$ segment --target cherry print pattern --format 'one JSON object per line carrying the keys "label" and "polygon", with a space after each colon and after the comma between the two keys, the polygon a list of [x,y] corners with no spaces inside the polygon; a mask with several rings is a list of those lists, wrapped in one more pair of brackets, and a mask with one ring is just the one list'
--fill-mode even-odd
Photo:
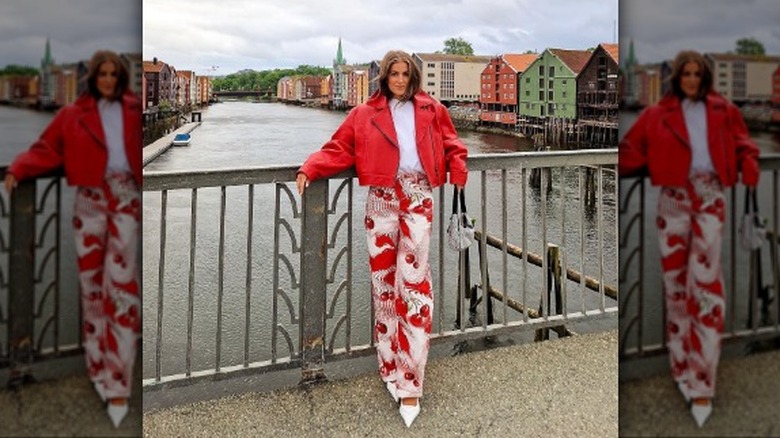
{"label": "cherry print pattern", "polygon": [[398,397],[421,397],[423,393],[424,372],[427,361],[433,310],[433,294],[431,284],[430,266],[428,261],[433,207],[431,188],[424,173],[403,173],[398,176],[394,187],[371,187],[367,197],[365,222],[371,272],[374,313],[376,322],[374,331],[380,375],[384,381],[396,381]]}
{"label": "cherry print pattern", "polygon": [[88,373],[92,381],[101,382],[108,398],[129,398],[137,345],[141,328],[141,306],[138,271],[136,266],[141,208],[140,193],[131,174],[108,174],[102,188],[79,188],[76,195],[73,220],[79,271],[83,320],[83,345],[85,349]]}
{"label": "cherry print pattern", "polygon": [[725,303],[722,272],[720,260],[725,205],[723,191],[717,176],[712,174],[698,174],[691,177],[685,188],[666,187],[659,193],[657,226],[660,247],[667,314],[666,335],[672,373],[675,380],[686,383],[690,397],[715,397],[715,378],[721,349],[720,338],[724,325]]}

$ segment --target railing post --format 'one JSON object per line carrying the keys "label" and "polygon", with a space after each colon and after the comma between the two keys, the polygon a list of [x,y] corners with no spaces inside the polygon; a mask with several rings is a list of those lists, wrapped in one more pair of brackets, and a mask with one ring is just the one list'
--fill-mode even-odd
{"label": "railing post", "polygon": [[24,383],[34,380],[31,373],[34,350],[34,255],[35,233],[35,202],[36,180],[20,182],[12,193],[9,226],[9,286],[8,339],[10,368],[9,387],[17,387]]}
{"label": "railing post", "polygon": [[302,203],[303,212],[302,219],[301,250],[300,318],[301,360],[302,384],[310,384],[325,380],[324,368],[326,296],[327,228],[328,180],[324,179],[310,183],[303,196]]}

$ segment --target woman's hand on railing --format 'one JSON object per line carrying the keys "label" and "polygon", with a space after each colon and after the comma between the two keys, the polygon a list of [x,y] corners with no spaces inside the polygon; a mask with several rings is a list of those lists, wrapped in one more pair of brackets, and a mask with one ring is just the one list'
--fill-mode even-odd
{"label": "woman's hand on railing", "polygon": [[17,181],[13,174],[9,173],[6,173],[4,182],[5,188],[10,197],[10,194],[11,196],[13,190],[17,185]]}
{"label": "woman's hand on railing", "polygon": [[309,183],[308,177],[304,174],[304,173],[300,172],[297,175],[296,180],[296,184],[299,195],[302,195],[306,187],[308,187]]}

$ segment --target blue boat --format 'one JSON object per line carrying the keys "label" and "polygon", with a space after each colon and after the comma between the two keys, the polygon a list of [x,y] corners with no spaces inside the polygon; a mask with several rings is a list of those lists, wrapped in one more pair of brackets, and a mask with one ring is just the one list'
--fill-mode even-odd
{"label": "blue boat", "polygon": [[172,143],[175,146],[187,146],[190,144],[191,138],[190,134],[186,133],[180,133],[175,136]]}

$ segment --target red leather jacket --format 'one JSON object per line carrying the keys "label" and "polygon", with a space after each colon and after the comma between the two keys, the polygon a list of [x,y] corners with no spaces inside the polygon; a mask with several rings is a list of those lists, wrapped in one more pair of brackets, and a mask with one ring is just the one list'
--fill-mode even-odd
{"label": "red leather jacket", "polygon": [[[391,113],[384,95],[378,90],[367,102],[352,109],[342,124],[320,150],[310,155],[299,171],[305,174],[310,181],[331,176],[355,166],[360,185],[393,186],[400,161],[400,153]],[[448,182],[446,172],[450,171],[450,184],[465,185],[468,174],[466,166],[467,149],[458,138],[446,108],[422,91],[413,96],[417,150],[422,166],[433,188]]]}
{"label": "red leather jacket", "polygon": [[[692,157],[688,135],[679,98],[671,94],[665,96],[658,104],[645,109],[621,141],[619,147],[619,174],[630,175],[647,168],[652,184],[663,186],[684,186],[688,178]],[[738,108],[718,94],[713,92],[706,97],[707,138],[711,160],[723,186],[728,187],[733,185],[738,181],[737,172],[741,169],[743,185],[756,186],[759,178],[758,160],[759,149],[750,138],[749,133]]]}
{"label": "red leather jacket", "polygon": [[[84,93],[71,105],[61,108],[36,142],[26,151],[18,155],[8,170],[18,181],[45,174],[63,166],[68,184],[75,186],[99,187],[103,184],[108,158],[108,151],[96,100],[89,93]],[[121,98],[125,149],[129,165],[139,189],[142,183],[142,119],[140,101],[133,92],[127,90]]]}

